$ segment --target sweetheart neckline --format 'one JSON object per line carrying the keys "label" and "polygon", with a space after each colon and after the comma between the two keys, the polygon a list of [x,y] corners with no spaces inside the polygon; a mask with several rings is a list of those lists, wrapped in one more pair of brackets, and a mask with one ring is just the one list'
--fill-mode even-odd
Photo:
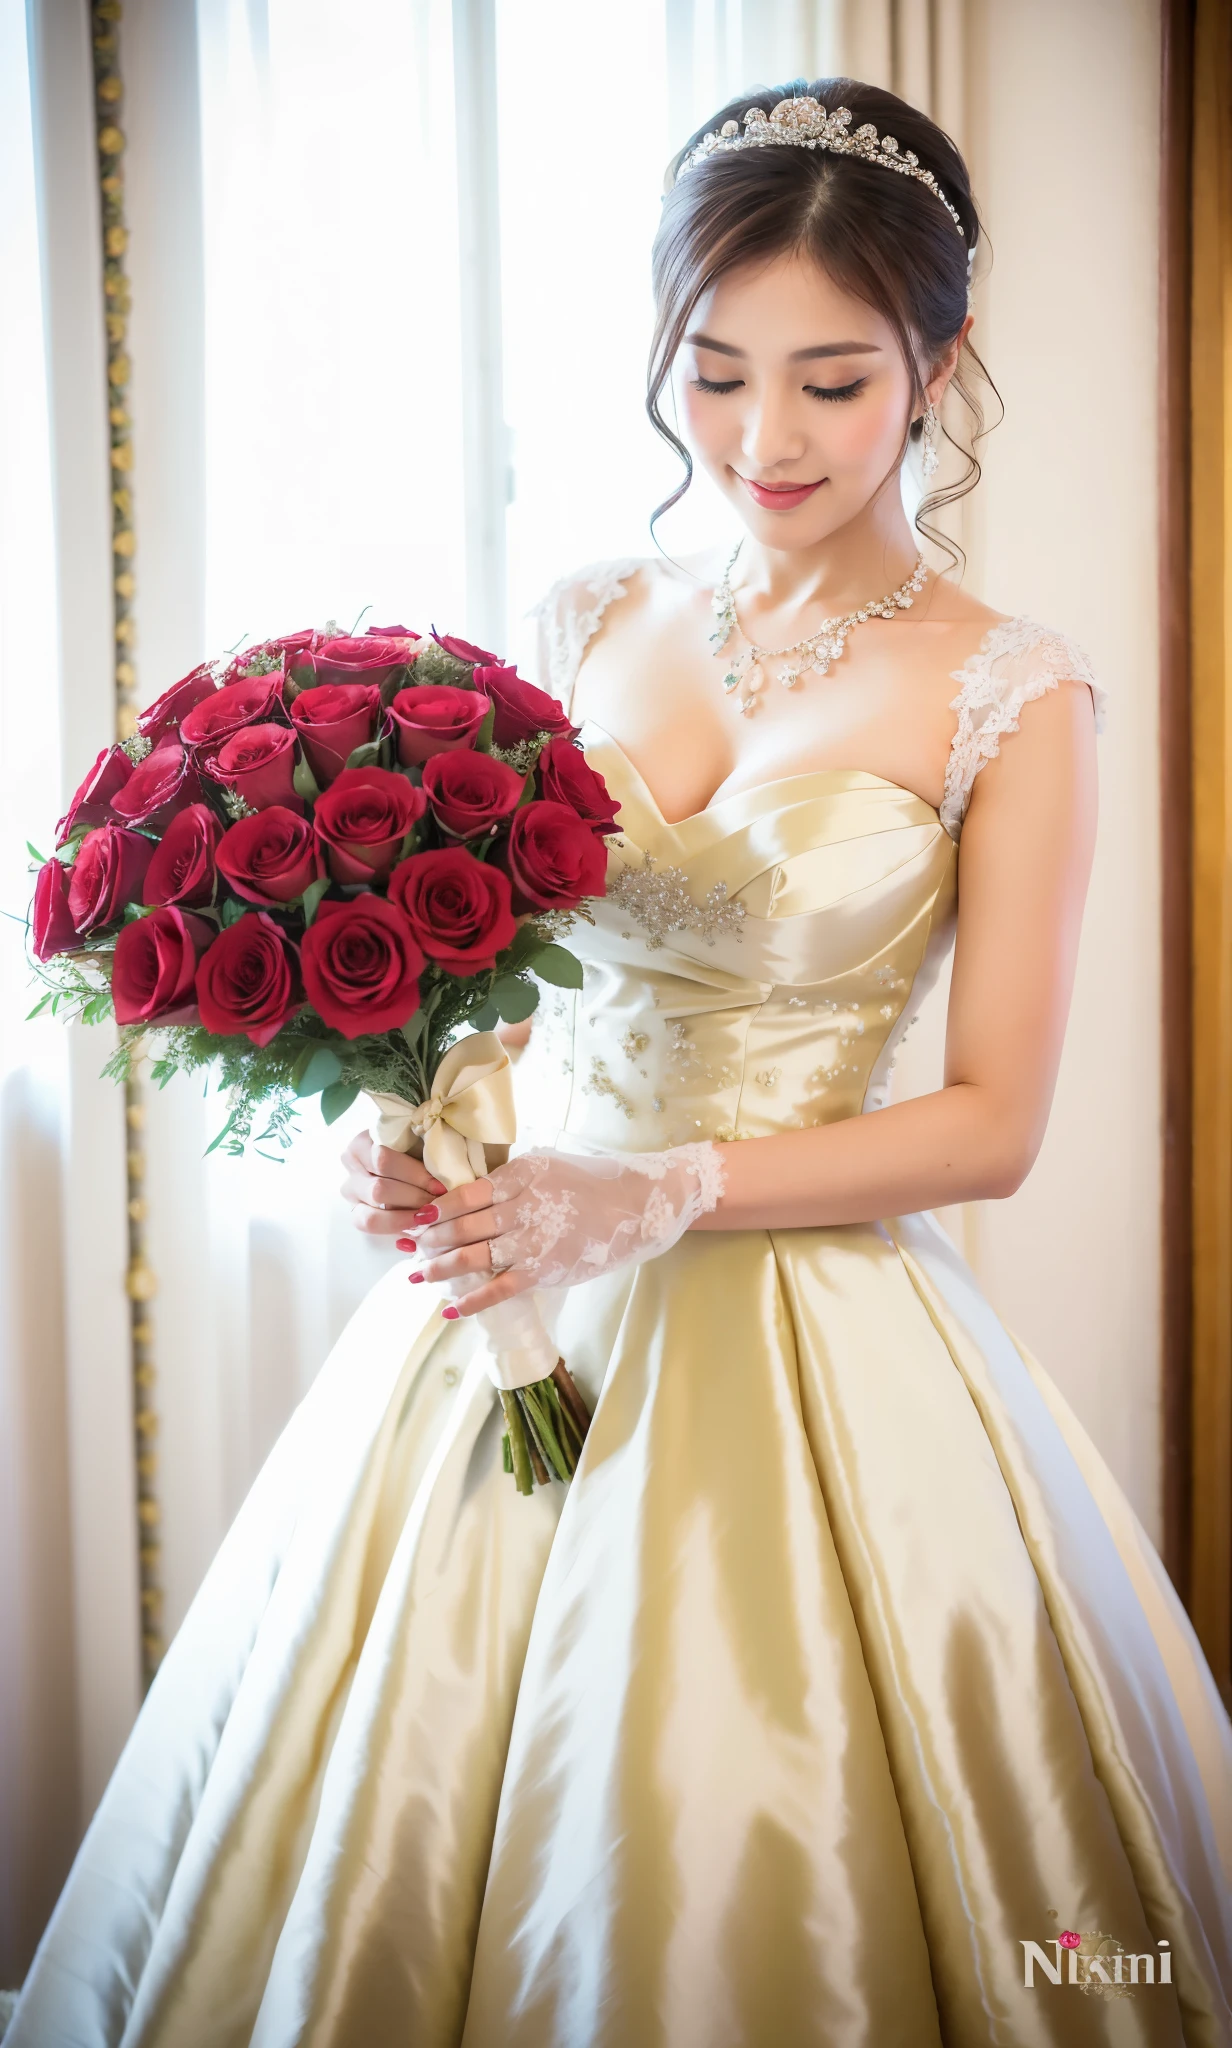
{"label": "sweetheart neckline", "polygon": [[860,783],[894,791],[919,803],[940,822],[939,808],[905,786],[866,770],[855,768],[833,767],[804,771],[778,778],[722,796],[716,795],[700,810],[673,821],[666,818],[658,801],[642,773],[617,738],[594,718],[586,716],[578,729],[580,734],[590,728],[599,733],[617,753],[637,782],[662,825],[669,831],[679,830],[716,814],[730,804],[742,800],[746,801],[795,784],[831,778],[858,778]]}

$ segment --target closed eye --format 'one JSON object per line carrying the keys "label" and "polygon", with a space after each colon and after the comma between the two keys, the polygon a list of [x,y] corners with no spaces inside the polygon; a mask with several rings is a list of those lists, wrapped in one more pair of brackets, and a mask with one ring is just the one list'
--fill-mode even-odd
{"label": "closed eye", "polygon": [[[846,385],[834,387],[806,385],[804,389],[807,395],[832,402],[843,402],[855,398],[865,386],[868,379],[861,377]],[[706,394],[719,395],[729,394],[742,386],[744,380],[736,379],[723,381],[708,379],[699,372],[693,380],[696,389]]]}
{"label": "closed eye", "polygon": [[844,386],[832,387],[806,386],[805,390],[809,395],[825,400],[840,402],[849,400],[857,396],[867,382],[866,378],[861,377]]}

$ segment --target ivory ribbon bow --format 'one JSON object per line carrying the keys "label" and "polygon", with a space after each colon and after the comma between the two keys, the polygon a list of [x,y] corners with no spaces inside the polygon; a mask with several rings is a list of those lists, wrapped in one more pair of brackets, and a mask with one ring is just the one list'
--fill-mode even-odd
{"label": "ivory ribbon bow", "polygon": [[462,1038],[442,1057],[427,1100],[414,1105],[396,1094],[368,1091],[380,1114],[372,1130],[373,1142],[398,1151],[409,1151],[415,1138],[422,1139],[424,1166],[450,1190],[482,1176],[488,1171],[484,1146],[509,1146],[516,1133],[516,1114],[512,1083],[512,1062],[495,1032],[478,1032]]}
{"label": "ivory ribbon bow", "polygon": [[[447,1052],[437,1068],[428,1100],[415,1105],[396,1095],[367,1090],[380,1115],[372,1128],[373,1143],[408,1152],[416,1138],[422,1139],[424,1165],[450,1190],[487,1174],[486,1146],[509,1146],[517,1133],[510,1057],[494,1031],[465,1036]],[[524,1293],[479,1312],[477,1319],[489,1337],[487,1371],[497,1387],[515,1389],[549,1377],[559,1355],[537,1312],[533,1293]],[[484,1283],[477,1274],[452,1283],[455,1296]]]}

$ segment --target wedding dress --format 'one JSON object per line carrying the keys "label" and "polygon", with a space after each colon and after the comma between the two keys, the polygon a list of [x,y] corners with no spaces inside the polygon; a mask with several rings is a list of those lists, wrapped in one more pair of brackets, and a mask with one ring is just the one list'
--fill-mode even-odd
{"label": "wedding dress", "polygon": [[[168,1655],[93,1823],[26,1986],[6,2048],[351,2048],[955,2048],[1232,2043],[1232,1730],[1193,1632],[1144,1530],[1054,1384],[1002,1328],[936,1222],[919,1214],[858,1227],[690,1233],[665,1255],[540,1297],[561,1349],[596,1413],[576,1480],[520,1497],[500,1465],[500,1414],[472,1322],[442,1323],[437,1292],[393,1269],[360,1308],[260,1475]],[[895,1046],[952,936],[959,826],[975,775],[1039,694],[1065,676],[1092,681],[1075,649],[1026,621],[995,627],[958,681],[958,729],[941,811],[869,772],[797,773],[669,825],[615,739],[591,723],[582,736],[622,808],[607,901],[569,937],[587,965],[580,996],[553,995],[518,1080],[564,1147],[647,1151],[705,1138],[749,1138],[874,1109],[884,1098]],[[632,565],[615,563],[558,588],[542,613],[550,683],[567,703],[581,652]],[[1070,1931],[1108,1969],[1061,1975]],[[1112,1981],[1115,1949],[1137,1956],[1135,1983]]]}

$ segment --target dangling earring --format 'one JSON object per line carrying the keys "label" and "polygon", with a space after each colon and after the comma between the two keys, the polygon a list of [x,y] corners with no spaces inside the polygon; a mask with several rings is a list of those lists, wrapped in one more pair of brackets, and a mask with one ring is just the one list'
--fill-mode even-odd
{"label": "dangling earring", "polygon": [[922,455],[921,466],[923,478],[927,481],[934,475],[939,465],[939,454],[937,444],[939,421],[937,412],[933,404],[929,402],[922,416],[922,433],[921,437]]}

